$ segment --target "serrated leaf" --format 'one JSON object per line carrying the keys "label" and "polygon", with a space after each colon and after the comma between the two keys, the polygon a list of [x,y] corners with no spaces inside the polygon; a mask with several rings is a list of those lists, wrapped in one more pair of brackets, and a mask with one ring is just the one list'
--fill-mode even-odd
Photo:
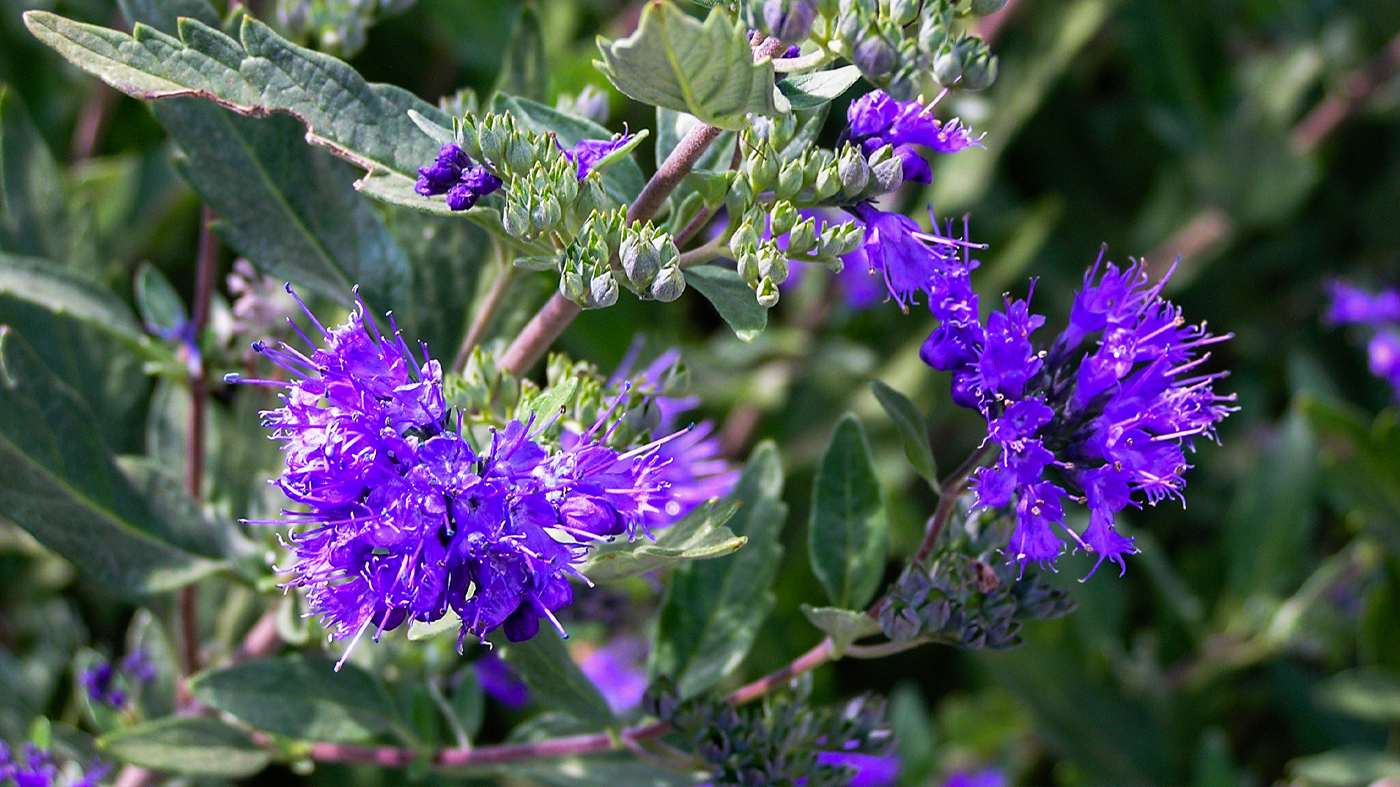
{"label": "serrated leaf", "polygon": [[870,383],[871,392],[894,423],[907,459],[919,475],[936,488],[938,484],[937,469],[928,436],[928,427],[924,416],[907,397],[877,379]]}
{"label": "serrated leaf", "polygon": [[742,281],[736,271],[714,265],[699,265],[685,270],[686,284],[702,294],[713,305],[720,315],[742,341],[751,343],[765,329],[767,321],[767,309],[757,302],[755,291]]}
{"label": "serrated leaf", "polygon": [[615,542],[597,547],[579,571],[595,582],[608,581],[634,576],[689,561],[719,558],[739,550],[746,542],[746,538],[736,535],[724,525],[740,507],[736,501],[710,500],[698,507],[681,520],[659,531],[654,541],[642,538],[627,542]]}
{"label": "serrated leaf", "polygon": [[549,708],[564,712],[582,722],[601,728],[613,726],[617,721],[601,693],[571,658],[563,641],[551,627],[546,626],[532,638],[523,642],[506,642],[504,637],[498,635],[492,638],[497,644],[502,659],[517,671],[529,688],[533,697]]}
{"label": "serrated leaf", "polygon": [[351,286],[358,285],[369,304],[378,312],[392,307],[411,312],[412,299],[408,297],[412,276],[406,256],[389,233],[380,212],[353,188],[354,175],[348,167],[304,143],[302,125],[283,114],[261,119],[244,118],[191,98],[156,103],[152,110],[184,154],[177,161],[177,169],[219,217],[216,228],[223,239],[262,270],[278,279],[311,288],[341,303],[349,302]]}
{"label": "serrated leaf", "polygon": [[230,714],[251,727],[300,740],[346,742],[363,740],[391,730],[394,725],[394,716],[388,700],[372,676],[352,664],[344,664],[337,673],[332,661],[295,655],[287,657],[259,659],[199,675],[191,682],[191,690],[203,703]]}
{"label": "serrated leaf", "polygon": [[726,557],[683,565],[673,573],[660,613],[650,667],[652,677],[671,676],[683,697],[696,696],[713,686],[736,668],[748,652],[775,601],[771,589],[783,551],[779,538],[788,509],[781,499],[783,476],[776,445],[767,441],[754,450],[729,500],[742,506],[727,524],[732,532],[749,540],[744,548]]}
{"label": "serrated leaf", "polygon": [[827,70],[802,74],[793,74],[777,83],[777,87],[788,100],[793,110],[810,109],[828,103],[844,94],[860,77],[859,67],[852,65]]}
{"label": "serrated leaf", "polygon": [[1345,671],[1330,677],[1318,688],[1318,699],[1322,705],[1342,714],[1380,724],[1393,724],[1400,721],[1400,678],[1393,673],[1375,668],[1363,668]]}
{"label": "serrated leaf", "polygon": [[248,734],[232,726],[208,717],[189,716],[185,717],[169,717],[134,727],[99,739],[99,746],[113,756],[127,763],[154,770],[234,779],[250,776],[263,770],[271,761],[271,754],[259,747]]}
{"label": "serrated leaf", "polygon": [[[585,139],[609,140],[614,136],[609,130],[589,120],[565,113],[526,98],[498,94],[492,98],[492,112],[510,114],[527,129],[539,134],[554,133],[559,145],[568,148]],[[628,204],[641,192],[646,180],[640,168],[628,153],[624,153],[602,172],[604,192],[619,204]]]}
{"label": "serrated leaf", "polygon": [[888,528],[884,495],[874,468],[864,430],[856,417],[848,412],[839,422],[818,467],[813,487],[808,536],[809,553],[813,570],[835,605],[848,609],[860,609],[872,599],[883,576],[888,549]]}
{"label": "serrated leaf", "polygon": [[617,41],[598,40],[603,59],[598,66],[621,92],[638,101],[689,113],[710,125],[738,131],[746,126],[748,113],[773,115],[779,111],[774,102],[774,74],[770,59],[756,63],[744,28],[733,23],[724,8],[714,7],[703,22],[687,15],[669,0],[654,0],[646,5],[635,33]]}
{"label": "serrated leaf", "polygon": [[540,101],[547,99],[549,84],[549,72],[546,59],[544,35],[538,11],[533,2],[526,2],[513,29],[493,91],[499,93]]}
{"label": "serrated leaf", "polygon": [[87,580],[116,593],[135,595],[165,591],[188,584],[218,569],[220,565],[182,550],[159,538],[163,526],[122,474],[95,427],[93,416],[75,393],[68,389],[16,335],[0,326],[0,515],[18,524],[46,546],[73,562]]}
{"label": "serrated leaf", "polygon": [[183,328],[188,321],[188,314],[180,297],[168,280],[159,270],[149,263],[143,263],[138,269],[135,280],[135,297],[142,320],[149,331],[170,339]]}
{"label": "serrated leaf", "polygon": [[838,657],[855,641],[864,637],[873,635],[881,631],[879,623],[867,613],[863,612],[833,607],[814,607],[808,604],[802,604],[800,609],[811,624],[826,633],[832,640],[834,653]]}
{"label": "serrated leaf", "polygon": [[146,347],[150,342],[140,324],[128,306],[112,292],[79,275],[66,270],[57,264],[43,259],[0,254],[0,294],[20,299],[103,330],[133,347]]}
{"label": "serrated leaf", "polygon": [[436,141],[421,131],[406,112],[411,109],[440,125],[451,124],[445,113],[397,86],[367,83],[352,67],[332,57],[293,44],[279,37],[266,25],[246,15],[233,23],[239,30],[241,41],[195,19],[181,19],[177,38],[140,24],[130,34],[77,22],[43,11],[28,11],[24,16],[28,30],[71,62],[128,95],[144,100],[191,96],[212,100],[242,114],[261,116],[276,112],[293,115],[307,125],[306,140],[324,147],[364,169],[413,181],[417,168],[435,155]]}

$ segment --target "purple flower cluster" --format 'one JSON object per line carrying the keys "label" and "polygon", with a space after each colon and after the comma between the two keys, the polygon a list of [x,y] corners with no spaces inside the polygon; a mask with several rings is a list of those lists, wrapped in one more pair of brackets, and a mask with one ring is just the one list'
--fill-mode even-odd
{"label": "purple flower cluster", "polygon": [[1372,374],[1388,382],[1400,401],[1400,291],[1386,290],[1374,294],[1340,281],[1335,281],[1327,285],[1332,299],[1325,317],[1327,322],[1333,325],[1360,325],[1372,330],[1367,346],[1369,365]]}
{"label": "purple flower cluster", "polygon": [[[930,304],[941,323],[926,342],[920,355],[934,368],[952,373],[953,398],[962,406],[977,409],[987,418],[988,440],[1001,450],[996,464],[978,470],[973,478],[977,506],[992,508],[1014,506],[1017,521],[1006,553],[1015,562],[1054,562],[1068,539],[1076,546],[1099,555],[1094,570],[1107,558],[1124,566],[1123,556],[1137,551],[1131,540],[1115,531],[1114,515],[1128,505],[1155,504],[1168,497],[1183,499],[1185,456],[1197,435],[1214,438],[1216,424],[1232,411],[1233,396],[1216,395],[1212,384],[1225,375],[1193,373],[1210,356],[1200,348],[1231,337],[1208,334],[1205,325],[1187,325],[1179,309],[1159,296],[1166,278],[1151,287],[1141,264],[1122,269],[1099,261],[1087,274],[1072,307],[1069,324],[1046,352],[1030,339],[1046,320],[1030,311],[1029,300],[1006,300],[1005,307],[979,322],[976,297],[968,287],[959,294],[949,287],[943,300]],[[1068,498],[1088,505],[1089,526],[1080,534],[1065,526],[1063,501]],[[1056,469],[1060,484],[1047,473]]]}
{"label": "purple flower cluster", "polygon": [[966,259],[966,251],[980,246],[939,232],[935,220],[933,232],[925,232],[911,219],[901,214],[883,212],[867,203],[860,203],[846,209],[864,224],[864,236],[860,247],[842,258],[845,264],[867,272],[869,276],[881,276],[889,294],[905,313],[918,292],[924,292],[929,296],[930,304],[947,299],[946,290],[950,285],[967,279],[967,275],[977,264]]}
{"label": "purple flower cluster", "polygon": [[118,665],[104,659],[81,673],[79,680],[92,701],[114,708],[125,706],[128,697],[125,689],[148,683],[156,678],[156,669],[144,650],[137,648],[126,655]]}
{"label": "purple flower cluster", "polygon": [[945,123],[938,120],[932,112],[937,100],[926,106],[919,100],[903,102],[896,100],[880,89],[860,97],[848,108],[848,124],[842,135],[842,140],[859,146],[867,157],[886,145],[893,145],[895,153],[903,160],[903,180],[926,184],[932,182],[932,169],[914,146],[923,146],[939,153],[955,153],[974,146],[980,147],[980,138],[971,137],[969,130],[956,118]]}
{"label": "purple flower cluster", "polygon": [[360,303],[345,325],[327,330],[307,311],[324,347],[300,335],[314,349],[310,357],[291,347],[254,346],[291,376],[293,381],[245,380],[285,388],[283,406],[263,413],[264,423],[283,444],[286,469],[274,483],[302,510],[285,512],[287,520],[260,523],[307,525],[290,539],[296,577],[289,583],[305,588],[309,604],[334,638],[358,638],[369,629],[375,636],[411,621],[432,622],[452,611],[461,617],[462,633],[481,638],[500,627],[513,642],[533,637],[544,617],[559,627],[554,613],[573,600],[569,578],[594,542],[643,532],[650,517],[672,502],[660,441],[623,453],[603,445],[600,427],[613,407],[585,434],[568,436],[553,453],[535,441],[532,424],[514,421],[493,432],[488,446],[476,446],[443,401],[441,365],[427,357],[421,364],[398,335],[382,336]]}
{"label": "purple flower cluster", "polygon": [[[4,742],[0,740],[0,785],[20,787],[60,787],[60,773],[51,753],[31,743],[25,745],[22,755],[14,752]],[[68,783],[65,787],[93,787],[108,773],[108,768],[99,762],[94,762],[87,771],[76,780]]]}
{"label": "purple flower cluster", "polygon": [[612,153],[630,143],[633,135],[622,134],[606,140],[594,139],[583,139],[570,148],[559,147],[568,161],[575,165],[578,179],[582,180],[588,176],[597,164]]}
{"label": "purple flower cluster", "polygon": [[474,163],[462,148],[455,144],[449,143],[442,146],[434,162],[420,169],[415,191],[422,196],[434,196],[446,194],[448,207],[454,211],[464,211],[474,206],[480,198],[499,189],[503,182],[483,165]]}

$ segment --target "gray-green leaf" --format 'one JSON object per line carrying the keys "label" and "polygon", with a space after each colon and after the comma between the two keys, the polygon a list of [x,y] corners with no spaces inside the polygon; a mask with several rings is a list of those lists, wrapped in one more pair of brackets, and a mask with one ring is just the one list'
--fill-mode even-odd
{"label": "gray-green leaf", "polygon": [[197,698],[209,706],[228,713],[254,728],[302,740],[345,742],[364,740],[393,729],[394,717],[387,697],[369,674],[351,664],[345,664],[337,673],[331,661],[294,655],[290,657],[259,659],[197,676],[190,687]]}
{"label": "gray-green leaf", "polygon": [[0,326],[0,514],[30,532],[37,540],[74,563],[87,579],[111,591],[131,595],[166,591],[188,584],[216,570],[220,565],[179,549],[161,538],[164,526],[122,474],[98,432],[93,417],[77,395],[56,378],[32,350],[10,331]]}
{"label": "gray-green leaf", "polygon": [[839,97],[860,78],[860,71],[855,65],[848,66],[822,71],[803,74],[794,74],[779,82],[777,87],[788,100],[794,110],[808,109],[825,104]]}
{"label": "gray-green leaf", "polygon": [[56,263],[41,259],[0,254],[0,294],[21,299],[103,330],[133,347],[145,347],[150,343],[139,322],[128,306],[112,292],[77,274],[65,270]]}
{"label": "gray-green leaf", "polygon": [[685,270],[686,284],[702,294],[716,309],[720,315],[742,341],[751,342],[765,329],[767,321],[767,309],[758,303],[753,289],[743,282],[736,271],[714,265],[700,265]]}
{"label": "gray-green leaf", "polygon": [[183,328],[189,319],[183,301],[165,276],[153,265],[144,262],[138,269],[135,280],[135,297],[142,320],[150,331],[170,338]]}
{"label": "gray-green leaf", "polygon": [[811,623],[831,638],[835,655],[839,657],[849,646],[857,640],[880,632],[879,623],[867,613],[833,607],[814,607],[808,604],[802,604],[800,609]]}
{"label": "gray-green leaf", "polygon": [[616,542],[598,547],[580,568],[580,572],[594,581],[609,581],[643,574],[647,572],[689,561],[719,558],[739,550],[746,542],[746,538],[736,535],[724,525],[739,508],[738,502],[711,500],[698,507],[681,520],[661,530],[654,541],[644,538],[628,542]]}
{"label": "gray-green leaf", "polygon": [[261,748],[243,731],[212,718],[192,717],[169,717],[128,729],[99,739],[100,747],[122,761],[150,769],[194,775],[230,778],[243,778],[259,772],[271,761],[271,754]]}
{"label": "gray-green leaf", "polygon": [[526,2],[522,9],[506,49],[506,56],[498,75],[493,92],[522,97],[542,102],[548,95],[549,75],[546,58],[544,36],[538,11],[533,2]]}
{"label": "gray-green leaf", "polygon": [[873,468],[868,444],[859,420],[849,413],[841,419],[821,460],[814,480],[808,542],[812,568],[834,604],[845,609],[861,609],[874,595],[882,578],[888,549],[887,517],[883,492]]}
{"label": "gray-green leaf", "polygon": [[661,609],[650,667],[651,676],[671,676],[683,696],[694,696],[710,688],[741,664],[775,601],[771,589],[783,551],[779,539],[788,509],[780,499],[783,477],[777,449],[770,441],[756,447],[730,499],[742,505],[727,525],[737,535],[749,539],[744,549],[726,557],[687,564],[674,571]]}
{"label": "gray-green leaf", "polygon": [[534,637],[523,642],[498,642],[501,657],[517,671],[530,689],[533,697],[551,709],[562,711],[579,720],[595,727],[608,727],[615,724],[616,720],[606,701],[596,687],[572,660],[563,641],[553,629],[547,626]]}
{"label": "gray-green leaf", "polygon": [[929,440],[927,423],[922,413],[906,396],[880,381],[871,381],[870,387],[873,394],[895,425],[907,459],[919,475],[936,488],[938,484],[937,469]]}
{"label": "gray-green leaf", "polygon": [[746,127],[748,113],[776,114],[771,60],[754,63],[752,49],[742,26],[736,26],[722,7],[713,8],[704,22],[690,16],[667,0],[647,3],[636,32],[618,41],[598,40],[603,60],[598,66],[621,92],[639,101],[692,114],[709,125],[736,130]]}

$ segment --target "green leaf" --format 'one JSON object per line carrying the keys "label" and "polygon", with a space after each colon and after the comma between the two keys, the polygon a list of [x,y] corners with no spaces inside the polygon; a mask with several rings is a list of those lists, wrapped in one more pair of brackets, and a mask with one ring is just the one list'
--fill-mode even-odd
{"label": "green leaf", "polygon": [[344,664],[337,673],[332,661],[295,655],[289,657],[259,659],[197,676],[190,685],[194,695],[209,706],[228,713],[254,728],[301,740],[346,742],[363,740],[391,730],[394,725],[394,716],[387,697],[369,674],[351,664]]}
{"label": "green leaf", "polygon": [[70,244],[67,210],[64,201],[62,173],[27,112],[17,93],[7,85],[0,84],[0,251],[67,261]]}
{"label": "green leaf", "polygon": [[251,737],[237,728],[208,717],[169,717],[134,727],[99,739],[99,746],[113,756],[127,763],[154,770],[233,779],[250,776],[263,770],[271,761],[271,754],[261,749]]}
{"label": "green leaf", "polygon": [[103,330],[133,347],[144,347],[151,343],[128,306],[112,292],[48,260],[0,254],[0,294],[20,299]]}
{"label": "green leaf", "polygon": [[1400,721],[1400,679],[1394,673],[1374,668],[1362,668],[1347,671],[1331,676],[1318,689],[1318,699],[1323,706],[1346,715],[1381,724],[1393,724]]}
{"label": "green leaf", "polygon": [[753,342],[767,325],[767,309],[758,303],[753,289],[743,282],[736,271],[714,265],[699,265],[685,270],[686,284],[702,294],[716,309],[742,342]]}
{"label": "green leaf", "polygon": [[809,109],[828,103],[839,97],[860,78],[859,68],[853,65],[833,69],[803,74],[792,74],[778,83],[777,87],[788,100],[794,110]]}
{"label": "green leaf", "polygon": [[861,609],[871,600],[881,582],[888,550],[888,529],[884,495],[872,465],[869,447],[861,423],[849,412],[839,422],[818,467],[813,487],[808,543],[812,568],[835,605],[848,609]]}
{"label": "green leaf", "polygon": [[923,414],[907,397],[877,379],[869,383],[872,393],[894,423],[908,461],[923,478],[936,488],[938,484],[937,470],[928,435],[928,426]]}
{"label": "green leaf", "polygon": [[880,632],[879,622],[864,612],[832,607],[813,607],[807,604],[801,604],[801,611],[813,625],[824,632],[832,639],[835,654],[838,658],[849,646],[857,640]]}
{"label": "green leaf", "polygon": [[191,98],[157,103],[152,110],[183,153],[176,166],[199,195],[219,215],[218,232],[237,251],[271,276],[313,289],[341,303],[350,302],[350,288],[357,284],[375,311],[410,304],[411,271],[406,257],[389,232],[379,211],[354,189],[351,169],[303,143],[303,128],[294,118],[278,115],[262,119],[244,118]]}
{"label": "green leaf", "polygon": [[458,347],[466,333],[473,311],[473,300],[484,272],[490,271],[489,262],[493,244],[489,235],[479,226],[456,217],[447,218],[407,209],[394,208],[388,211],[388,228],[408,260],[413,278],[411,303],[396,303],[396,316],[408,336],[427,343],[436,356],[444,356]]}
{"label": "green leaf", "polygon": [[704,23],[686,14],[669,0],[654,0],[646,5],[636,32],[622,40],[610,41],[600,38],[598,44],[604,60],[597,65],[621,92],[641,102],[691,114],[710,125],[737,131],[747,126],[748,113],[777,114],[774,98],[774,73],[770,60],[753,63],[753,53],[743,26],[736,26],[722,8],[713,8]]}
{"label": "green leaf", "polygon": [[449,608],[443,616],[433,622],[427,623],[415,620],[410,623],[406,636],[411,641],[419,641],[450,633],[457,636],[461,629],[461,620],[455,611]]}
{"label": "green leaf", "polygon": [[747,539],[746,547],[727,557],[685,564],[674,571],[662,604],[650,666],[652,677],[671,676],[683,697],[696,696],[716,684],[739,665],[751,647],[775,600],[771,589],[783,551],[779,538],[788,509],[781,499],[783,476],[776,445],[767,441],[754,450],[730,498],[742,506],[727,524],[732,532]]}
{"label": "green leaf", "polygon": [[745,538],[737,536],[724,525],[739,508],[738,502],[711,500],[698,507],[681,520],[661,530],[654,541],[642,538],[627,542],[615,542],[598,547],[580,568],[581,573],[596,582],[605,582],[643,574],[651,571],[689,561],[719,558],[739,550],[746,542]]}
{"label": "green leaf", "polygon": [[544,629],[525,642],[505,642],[503,636],[492,637],[499,647],[501,658],[517,671],[530,689],[533,697],[548,707],[568,714],[578,720],[599,728],[614,726],[617,721],[601,693],[571,658],[563,641],[551,627],[545,625]]}
{"label": "green leaf", "polygon": [[571,402],[579,385],[579,377],[569,377],[551,386],[548,390],[530,403],[529,409],[537,419],[545,420],[555,417],[561,409]]}
{"label": "green leaf", "polygon": [[472,666],[468,666],[458,670],[456,684],[451,696],[450,708],[455,720],[468,740],[475,740],[484,722],[485,710],[485,693]]}
{"label": "green leaf", "polygon": [[144,100],[191,96],[209,99],[243,114],[261,116],[276,112],[293,115],[307,125],[306,139],[370,171],[411,181],[416,177],[416,168],[432,158],[438,145],[407,116],[410,109],[440,125],[451,124],[445,113],[397,86],[367,83],[355,70],[340,60],[293,44],[277,36],[270,27],[246,15],[236,21],[241,41],[193,18],[179,21],[179,39],[138,23],[131,35],[94,25],[78,23],[45,11],[28,11],[24,17],[28,30],[71,62],[128,95]]}
{"label": "green leaf", "polygon": [[188,584],[216,570],[220,565],[179,549],[160,537],[166,529],[122,474],[95,427],[93,416],[75,393],[68,389],[16,335],[0,326],[0,514],[27,530],[39,541],[75,564],[87,579],[108,590],[129,595],[166,591]]}
{"label": "green leaf", "polygon": [[[565,113],[526,98],[498,94],[492,98],[492,111],[511,114],[522,126],[538,134],[554,133],[560,146],[568,148],[585,139],[609,140],[615,135],[609,130],[589,120]],[[624,155],[602,172],[604,192],[620,204],[630,203],[643,189],[646,179],[639,167],[630,155]]]}
{"label": "green leaf", "polygon": [[117,465],[133,488],[144,498],[158,522],[162,525],[159,535],[166,541],[193,554],[213,559],[229,558],[232,539],[241,537],[228,521],[217,522],[207,519],[199,504],[186,493],[182,479],[171,474],[169,469],[144,456],[123,456],[117,458]]}
{"label": "green leaf", "polygon": [[1294,760],[1289,765],[1290,772],[1304,783],[1321,787],[1361,787],[1400,777],[1400,758],[1380,752],[1351,749],[1341,749]]}
{"label": "green leaf", "polygon": [[183,302],[171,284],[159,270],[149,263],[143,263],[138,269],[135,281],[135,295],[139,312],[144,323],[152,332],[169,337],[183,329],[189,318]]}
{"label": "green leaf", "polygon": [[544,35],[538,10],[533,2],[525,2],[514,28],[494,88],[494,92],[540,101],[547,100],[549,87],[549,74],[546,57]]}

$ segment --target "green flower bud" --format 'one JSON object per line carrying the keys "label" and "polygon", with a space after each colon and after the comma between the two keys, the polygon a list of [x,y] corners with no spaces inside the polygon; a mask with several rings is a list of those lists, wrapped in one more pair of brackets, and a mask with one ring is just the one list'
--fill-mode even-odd
{"label": "green flower bud", "polygon": [[660,256],[653,242],[639,235],[633,235],[623,240],[619,252],[620,263],[630,283],[638,289],[644,291],[649,288],[661,267]]}
{"label": "green flower bud", "polygon": [[652,283],[650,290],[652,297],[661,302],[671,302],[679,298],[685,289],[685,278],[680,268],[675,266],[662,268]]}
{"label": "green flower bud", "polygon": [[663,233],[657,238],[658,250],[661,264],[663,268],[672,266],[676,264],[679,258],[680,254],[672,236],[668,234]]}
{"label": "green flower bud", "polygon": [[588,290],[582,275],[575,272],[566,272],[561,276],[559,289],[562,296],[580,305],[584,305]]}
{"label": "green flower bud", "polygon": [[743,281],[753,287],[757,286],[760,276],[760,272],[758,256],[750,251],[742,254],[738,255],[737,266],[737,271]]}
{"label": "green flower bud", "polygon": [[747,177],[737,177],[725,198],[726,211],[732,216],[744,215],[753,200],[754,192]]}
{"label": "green flower bud", "polygon": [[816,175],[814,186],[815,195],[820,200],[825,200],[831,198],[841,190],[842,186],[838,167],[829,162]]}
{"label": "green flower bud", "polygon": [[773,152],[771,146],[765,144],[748,159],[743,163],[755,194],[762,193],[772,188],[776,181],[778,170],[777,158]]}
{"label": "green flower bud", "polygon": [[509,140],[506,147],[505,160],[508,167],[514,172],[518,173],[530,171],[536,162],[535,153],[532,145],[520,134],[514,134]]}
{"label": "green flower bud", "polygon": [[933,59],[932,70],[934,78],[942,85],[946,86],[954,84],[962,75],[962,61],[952,46],[945,43]]}
{"label": "green flower bud", "polygon": [[941,15],[934,13],[927,13],[921,22],[918,34],[918,46],[923,51],[935,57],[949,43],[950,33],[950,28],[945,19]]}
{"label": "green flower bud", "polygon": [[506,204],[502,216],[502,222],[505,232],[513,237],[523,238],[528,236],[530,231],[531,211],[517,199],[509,199]]}
{"label": "green flower bud", "polygon": [[901,27],[908,25],[917,19],[924,0],[892,0],[889,4],[888,17]]}
{"label": "green flower bud", "polygon": [[610,271],[604,271],[592,279],[589,286],[590,308],[605,308],[614,305],[618,299],[619,287]]}
{"label": "green flower bud", "polygon": [[530,221],[532,231],[537,234],[547,231],[557,225],[561,217],[561,210],[558,202],[553,195],[545,195],[534,207],[531,212]]}
{"label": "green flower bud", "polygon": [[788,261],[783,251],[773,245],[769,245],[761,249],[758,255],[758,266],[760,275],[764,280],[771,281],[781,284],[787,280],[789,273]]}
{"label": "green flower bud", "polygon": [[830,160],[830,154],[823,149],[809,150],[803,156],[801,160],[802,164],[803,186],[807,187],[814,186],[818,175],[824,167]]}
{"label": "green flower bud", "polygon": [[758,243],[758,235],[754,228],[746,222],[742,222],[731,237],[728,246],[735,255],[741,254],[756,247]]}
{"label": "green flower bud", "polygon": [[773,237],[781,236],[788,233],[800,218],[796,210],[789,202],[779,201],[774,205],[770,214],[770,229]]}
{"label": "green flower bud", "polygon": [[865,158],[857,147],[848,144],[843,150],[838,161],[838,171],[842,190],[848,195],[853,197],[863,193],[869,181],[870,172]]}
{"label": "green flower bud", "polygon": [[780,201],[790,199],[802,189],[804,181],[804,168],[800,160],[793,160],[784,165],[780,170],[775,188],[775,194]]}
{"label": "green flower bud", "polygon": [[555,172],[551,179],[550,192],[555,195],[561,204],[571,204],[580,191],[578,180],[572,168],[567,168],[563,173]]}
{"label": "green flower bud", "polygon": [[964,68],[962,86],[966,89],[972,91],[979,91],[991,86],[995,81],[998,73],[999,59],[995,56],[988,53],[983,53]]}
{"label": "green flower bud", "polygon": [[858,42],[865,23],[857,13],[850,11],[842,11],[836,25],[836,40],[832,43],[839,43],[844,51],[848,53],[853,51]]}
{"label": "green flower bud", "polygon": [[489,116],[477,124],[478,148],[482,157],[491,162],[499,164],[504,160],[504,154],[506,139],[494,117]]}
{"label": "green flower bud", "polygon": [[773,280],[765,278],[758,285],[756,289],[756,298],[759,304],[765,308],[771,308],[777,304],[779,300],[779,291],[777,286]]}
{"label": "green flower bud", "polygon": [[589,215],[603,209],[607,203],[607,198],[601,187],[601,183],[598,177],[591,175],[589,177],[578,183],[578,192],[573,202],[573,211],[581,215]]}
{"label": "green flower bud", "polygon": [[797,224],[791,231],[787,245],[788,255],[793,256],[807,255],[815,249],[817,240],[815,226],[815,219],[809,218]]}
{"label": "green flower bud", "polygon": [[870,158],[869,162],[871,173],[871,188],[877,193],[886,193],[891,192],[899,188],[903,181],[903,163],[901,158],[894,154],[892,146],[887,145],[879,150]]}

